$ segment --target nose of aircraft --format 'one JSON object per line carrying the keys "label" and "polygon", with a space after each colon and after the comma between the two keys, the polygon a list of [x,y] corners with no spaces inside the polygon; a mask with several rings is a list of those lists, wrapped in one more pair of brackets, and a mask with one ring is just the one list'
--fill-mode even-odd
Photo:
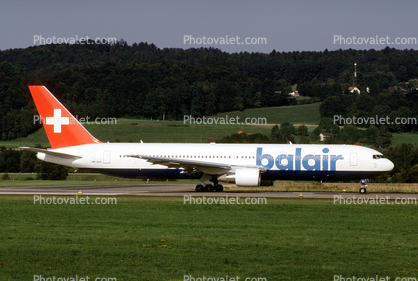
{"label": "nose of aircraft", "polygon": [[387,171],[389,171],[393,170],[394,166],[393,162],[388,159],[386,159],[386,165]]}

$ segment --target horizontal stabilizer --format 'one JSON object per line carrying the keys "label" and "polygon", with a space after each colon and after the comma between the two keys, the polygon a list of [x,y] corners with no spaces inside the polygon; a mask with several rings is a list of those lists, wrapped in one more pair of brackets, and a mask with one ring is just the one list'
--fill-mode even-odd
{"label": "horizontal stabilizer", "polygon": [[19,147],[22,149],[34,152],[40,153],[44,153],[44,154],[62,158],[67,159],[78,159],[82,158],[81,156],[73,155],[56,151],[43,149],[30,147]]}

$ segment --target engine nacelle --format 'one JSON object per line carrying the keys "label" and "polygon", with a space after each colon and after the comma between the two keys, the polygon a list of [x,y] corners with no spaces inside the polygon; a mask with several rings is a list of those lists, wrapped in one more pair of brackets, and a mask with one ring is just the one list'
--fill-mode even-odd
{"label": "engine nacelle", "polygon": [[259,169],[249,168],[245,168],[241,169],[237,169],[235,172],[235,182],[237,186],[260,186],[260,180],[261,178]]}

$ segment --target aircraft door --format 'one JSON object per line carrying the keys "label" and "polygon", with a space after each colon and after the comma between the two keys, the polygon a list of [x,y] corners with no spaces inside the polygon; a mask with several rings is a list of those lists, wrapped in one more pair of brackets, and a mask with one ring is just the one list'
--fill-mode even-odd
{"label": "aircraft door", "polygon": [[358,164],[358,154],[356,153],[350,153],[350,166],[357,166]]}
{"label": "aircraft door", "polygon": [[110,152],[111,151],[107,150],[105,152],[104,150],[103,157],[103,164],[110,164]]}

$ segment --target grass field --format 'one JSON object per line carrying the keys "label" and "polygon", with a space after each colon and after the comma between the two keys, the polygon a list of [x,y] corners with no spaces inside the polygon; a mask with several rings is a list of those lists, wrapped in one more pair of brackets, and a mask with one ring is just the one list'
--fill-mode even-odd
{"label": "grass field", "polygon": [[[271,126],[234,125],[186,125],[181,121],[156,121],[128,119],[119,119],[116,124],[85,124],[86,129],[93,135],[100,140],[106,142],[114,142],[118,140],[122,142],[155,142],[170,143],[168,142],[181,143],[189,142],[200,143],[207,143],[209,138],[221,138],[228,135],[242,131],[250,133],[260,133],[270,135],[271,130]],[[31,146],[38,144],[45,146],[50,146],[44,129],[43,128],[25,138],[22,138],[11,141],[1,141],[0,146],[10,147]]]}
{"label": "grass field", "polygon": [[[226,117],[232,118],[240,117],[240,121],[244,122],[246,118],[261,117],[265,118],[270,125],[249,125],[213,124],[209,125],[184,123],[183,121],[168,121],[125,119],[118,119],[116,124],[84,124],[87,130],[100,140],[106,142],[114,142],[117,140],[123,142],[142,142],[181,143],[193,142],[198,143],[207,143],[209,138],[220,138],[242,131],[246,133],[258,133],[270,135],[272,125],[287,122],[295,124],[304,124],[308,125],[318,124],[320,120],[319,109],[320,103],[283,107],[248,109],[244,111],[230,112],[216,115],[214,118]],[[49,141],[43,128],[27,137],[9,141],[0,141],[0,146],[10,147],[33,146],[40,144],[44,147],[49,147]],[[393,133],[392,146],[402,143],[411,143],[415,145],[418,143],[418,134],[401,134]],[[313,131],[314,127],[309,125],[308,131]]]}
{"label": "grass field", "polygon": [[[269,136],[271,131],[271,126],[235,125],[219,125],[215,126],[205,125],[184,125],[182,121],[157,121],[120,119],[116,125],[87,125],[85,126],[94,136],[103,141],[107,141],[114,142],[117,138],[122,142],[140,142],[141,139],[145,142],[178,142],[183,143],[187,142],[206,143],[208,138],[220,138],[241,131],[251,133],[261,133]],[[10,147],[33,146],[40,144],[45,147],[50,146],[44,129],[43,128],[32,134],[27,137],[9,141],[0,141],[0,146]],[[392,147],[402,143],[407,143],[418,144],[418,134],[402,134],[394,133],[392,139]],[[309,131],[313,131],[313,127],[308,127]]]}
{"label": "grass field", "polygon": [[247,118],[260,117],[266,118],[268,124],[280,124],[286,122],[294,124],[312,124],[317,125],[320,121],[320,115],[319,108],[321,103],[312,103],[314,104],[299,105],[295,106],[273,107],[265,108],[247,109],[243,111],[236,111],[225,113],[219,113],[214,117],[222,117],[226,116],[226,114],[230,117],[234,117],[239,116],[241,121],[243,121]]}
{"label": "grass field", "polygon": [[0,201],[1,220],[0,237],[0,280],[34,280],[34,274],[43,278],[64,277],[115,278],[119,280],[183,280],[184,276],[225,278],[238,277],[243,280],[248,277],[263,278],[267,280],[334,280],[334,275],[363,277],[388,276],[393,280],[397,277],[417,277],[418,271],[416,228],[417,222],[417,205],[334,205],[332,200],[283,199],[269,199],[265,205],[231,205],[219,204],[211,205],[183,204],[183,198],[117,197],[117,204],[107,205],[47,205],[33,204],[33,196],[1,196]]}
{"label": "grass field", "polygon": [[[210,125],[185,123],[182,121],[159,121],[128,119],[118,119],[116,124],[84,124],[87,130],[100,140],[113,142],[118,139],[122,142],[140,142],[140,140],[147,142],[168,142],[181,143],[187,142],[206,143],[208,138],[220,138],[241,131],[248,133],[260,133],[269,135],[271,130],[271,126],[258,126],[238,124],[231,125],[215,124]],[[244,122],[246,117],[266,117],[269,124],[278,124],[284,122],[289,122],[297,124],[319,124],[319,103],[314,104],[282,107],[251,109],[246,110],[242,112],[231,112],[217,115],[213,117],[225,116],[227,113],[231,117],[241,116],[240,121]],[[45,146],[49,145],[44,129],[41,129],[27,137],[18,139],[11,141],[0,141],[0,146],[10,147],[31,146],[38,144]]]}
{"label": "grass field", "polygon": [[414,145],[417,145],[418,143],[418,134],[401,134],[396,133],[392,134],[392,146],[394,146],[398,145],[402,143],[410,143]]}

